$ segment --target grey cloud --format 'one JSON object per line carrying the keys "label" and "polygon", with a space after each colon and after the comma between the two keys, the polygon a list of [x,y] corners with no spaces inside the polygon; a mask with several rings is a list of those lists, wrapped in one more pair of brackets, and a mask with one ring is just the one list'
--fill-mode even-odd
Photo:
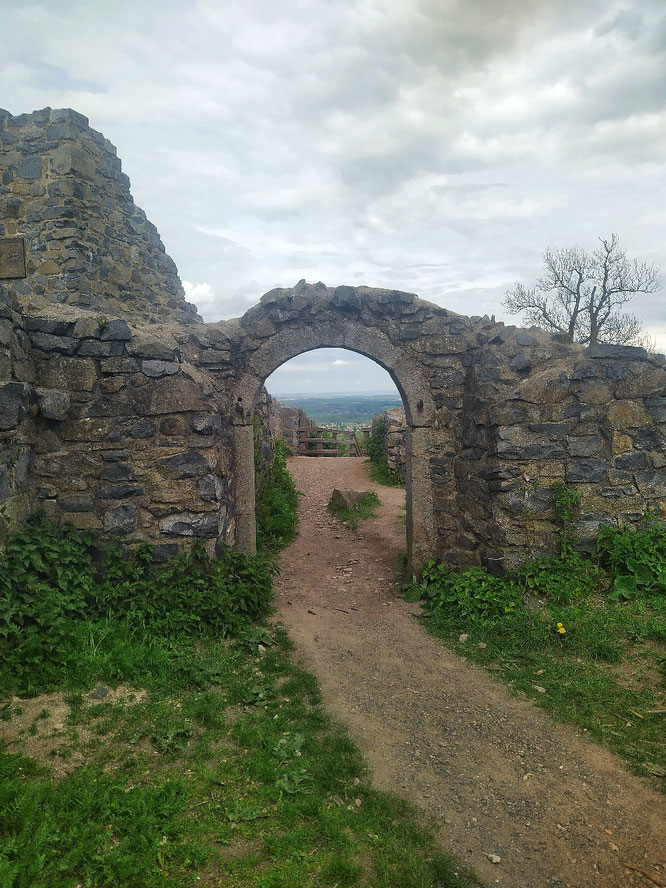
{"label": "grey cloud", "polygon": [[[535,278],[545,246],[592,245],[599,234],[618,229],[631,254],[666,264],[662,233],[666,225],[663,94],[666,29],[662,0],[506,0],[393,0],[322,0],[220,4],[217,0],[117,1],[111,10],[75,0],[64,10],[39,0],[4,12],[3,31],[21,62],[0,73],[0,85],[11,98],[13,112],[74,103],[118,148],[136,200],[158,227],[184,278],[206,288],[206,318],[239,315],[267,289],[306,279],[401,287],[465,313],[493,313],[506,287]],[[657,322],[666,315],[661,301],[644,307]],[[102,86],[106,93],[86,91],[85,84]]]}

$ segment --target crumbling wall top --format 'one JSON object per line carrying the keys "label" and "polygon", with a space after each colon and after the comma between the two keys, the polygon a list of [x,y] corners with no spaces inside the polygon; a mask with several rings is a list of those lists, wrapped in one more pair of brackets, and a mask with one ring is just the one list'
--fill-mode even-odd
{"label": "crumbling wall top", "polygon": [[187,303],[174,261],[167,255],[156,228],[131,198],[129,178],[124,174],[114,146],[103,135],[90,127],[87,118],[71,109],[45,109],[15,116],[0,108],[0,236],[15,261],[9,264],[0,262],[0,285],[16,298],[23,309],[35,311],[52,304],[65,304],[95,311],[100,315],[132,316],[145,320],[169,318],[184,324],[199,319],[195,307]]}

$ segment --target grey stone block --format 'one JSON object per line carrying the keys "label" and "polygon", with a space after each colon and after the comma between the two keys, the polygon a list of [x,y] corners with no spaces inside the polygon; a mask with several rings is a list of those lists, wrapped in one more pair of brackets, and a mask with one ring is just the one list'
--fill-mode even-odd
{"label": "grey stone block", "polygon": [[608,466],[604,460],[596,459],[581,459],[579,460],[572,460],[567,467],[566,474],[566,483],[595,483],[605,480]]}
{"label": "grey stone block", "polygon": [[178,373],[180,369],[180,363],[160,360],[144,360],[141,366],[142,372],[147,376],[155,378],[166,376],[174,375]]}
{"label": "grey stone block", "polygon": [[73,512],[77,513],[82,512],[92,512],[94,508],[94,504],[92,498],[88,497],[59,497],[57,502],[61,511],[66,512]]}
{"label": "grey stone block", "polygon": [[648,460],[644,451],[627,453],[617,456],[614,461],[614,464],[617,469],[630,471],[635,470],[645,470],[650,468]]}
{"label": "grey stone block", "polygon": [[136,516],[136,507],[133,503],[128,503],[109,510],[104,515],[103,519],[104,529],[107,533],[118,534],[125,534],[130,532],[134,529]]}
{"label": "grey stone block", "polygon": [[219,414],[194,414],[190,419],[190,428],[195,432],[199,434],[210,435],[221,432],[222,422]]}
{"label": "grey stone block", "polygon": [[81,344],[78,350],[78,355],[86,357],[103,358],[122,355],[124,348],[123,342],[111,341],[105,342],[92,339],[86,339]]}
{"label": "grey stone block", "polygon": [[218,499],[217,488],[217,480],[215,475],[210,474],[201,479],[199,483],[199,493],[203,501],[214,501]]}
{"label": "grey stone block", "polygon": [[98,497],[102,499],[120,499],[139,495],[144,492],[141,487],[131,482],[126,484],[116,484],[103,487],[98,491]]}
{"label": "grey stone block", "polygon": [[46,333],[36,332],[31,335],[31,340],[34,347],[40,350],[49,352],[54,351],[66,354],[73,354],[79,344],[79,340],[73,338],[68,336],[59,336]]}
{"label": "grey stone block", "polygon": [[63,320],[26,316],[23,323],[26,331],[33,332],[39,332],[59,336],[67,335],[70,331],[71,326],[71,322]]}
{"label": "grey stone block", "polygon": [[130,341],[132,337],[131,331],[126,321],[121,319],[115,319],[107,322],[100,330],[100,339],[103,341],[115,340],[126,341]]}
{"label": "grey stone block", "polygon": [[0,466],[0,502],[3,502],[7,500],[11,494],[12,490],[9,477],[8,471],[5,466]]}
{"label": "grey stone block", "polygon": [[190,451],[159,460],[158,464],[174,473],[177,478],[189,478],[196,477],[210,471],[210,467],[208,462],[204,456],[196,451]]}
{"label": "grey stone block", "polygon": [[111,462],[115,462],[124,460],[128,458],[128,452],[125,450],[112,450],[108,451],[101,451],[101,456],[103,460]]}
{"label": "grey stone block", "polygon": [[533,363],[529,353],[521,350],[510,363],[510,369],[515,372],[523,372],[531,369]]}
{"label": "grey stone block", "polygon": [[0,432],[16,428],[26,414],[28,397],[30,392],[30,385],[20,382],[0,383]]}
{"label": "grey stone block", "polygon": [[71,397],[69,393],[65,392],[47,389],[37,389],[36,392],[38,405],[40,413],[47,419],[61,421],[66,418],[70,408],[71,402]]}
{"label": "grey stone block", "polygon": [[17,166],[17,172],[18,176],[24,179],[36,179],[41,178],[42,172],[41,159],[40,155],[35,154],[23,157],[19,162]]}
{"label": "grey stone block", "polygon": [[587,352],[591,357],[600,358],[613,358],[617,359],[646,361],[648,356],[646,350],[641,347],[605,344],[596,344],[588,347]]}
{"label": "grey stone block", "polygon": [[161,532],[167,536],[188,537],[216,537],[218,533],[218,519],[216,514],[177,513],[160,521],[159,527]]}
{"label": "grey stone block", "polygon": [[126,481],[130,479],[131,475],[131,470],[129,464],[122,462],[115,462],[107,466],[102,474],[102,480],[115,482],[118,481]]}

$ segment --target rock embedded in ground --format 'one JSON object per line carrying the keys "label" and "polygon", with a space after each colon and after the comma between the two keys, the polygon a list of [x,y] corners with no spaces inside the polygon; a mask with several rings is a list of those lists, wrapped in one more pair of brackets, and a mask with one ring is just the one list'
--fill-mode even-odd
{"label": "rock embedded in ground", "polygon": [[334,488],[329,502],[334,506],[341,509],[350,510],[357,504],[370,492],[369,490],[345,489]]}

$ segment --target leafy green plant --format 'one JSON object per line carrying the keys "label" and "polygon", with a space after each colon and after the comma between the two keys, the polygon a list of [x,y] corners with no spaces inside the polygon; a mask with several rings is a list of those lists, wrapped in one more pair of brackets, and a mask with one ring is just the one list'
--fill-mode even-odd
{"label": "leafy green plant", "polygon": [[387,423],[386,417],[382,416],[374,426],[369,436],[367,447],[369,459],[371,480],[386,486],[405,487],[405,476],[389,469],[385,449],[386,445]]}
{"label": "leafy green plant", "polygon": [[[215,559],[200,545],[161,564],[155,561],[152,547],[144,544],[129,554],[116,544],[109,545],[97,559],[92,535],[78,531],[69,524],[57,526],[40,513],[29,520],[21,530],[9,538],[4,552],[0,553],[0,658],[3,663],[2,684],[25,691],[58,686],[83,659],[99,658],[100,643],[122,673],[129,638],[165,639],[241,635],[246,626],[262,618],[267,613],[272,593],[271,580],[272,565],[264,558],[247,556],[224,547]],[[113,631],[103,628],[114,620]]]}
{"label": "leafy green plant", "polygon": [[432,560],[423,571],[421,581],[422,596],[427,609],[432,610],[442,609],[454,613],[458,616],[473,623],[481,623],[493,617],[510,613],[518,606],[521,596],[520,590],[511,582],[501,577],[494,576],[479,568],[472,568],[462,573],[456,573]]}
{"label": "leafy green plant", "polygon": [[597,540],[596,549],[600,563],[610,572],[613,583],[609,596],[613,601],[626,601],[648,594],[666,594],[666,528],[654,522],[648,522],[641,530],[628,527],[622,529],[609,526],[602,527]]}
{"label": "leafy green plant", "polygon": [[262,429],[257,419],[254,424],[255,502],[257,544],[258,550],[268,553],[275,553],[290,543],[296,535],[298,492],[287,468],[286,459],[290,452],[285,442],[279,438],[275,441],[272,457],[267,460],[262,454]]}
{"label": "leafy green plant", "polygon": [[559,527],[560,556],[565,559],[574,554],[577,541],[575,518],[580,507],[581,499],[581,494],[561,481],[557,481],[551,485],[550,505]]}
{"label": "leafy green plant", "polygon": [[546,556],[529,560],[510,572],[510,581],[525,594],[536,595],[560,604],[576,601],[589,595],[600,584],[600,572],[596,565],[575,551],[571,551],[565,556]]}

